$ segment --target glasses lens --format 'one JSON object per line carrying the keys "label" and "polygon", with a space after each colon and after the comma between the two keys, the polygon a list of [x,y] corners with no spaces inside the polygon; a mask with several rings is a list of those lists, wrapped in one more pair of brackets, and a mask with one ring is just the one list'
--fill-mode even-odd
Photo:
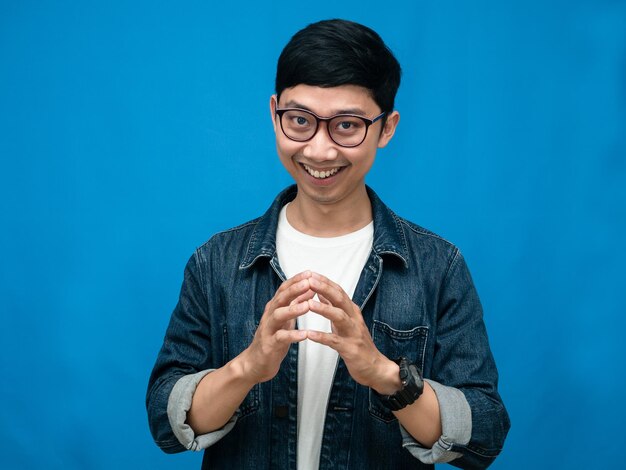
{"label": "glasses lens", "polygon": [[298,141],[305,141],[311,138],[315,134],[317,127],[317,120],[314,116],[307,112],[302,110],[289,110],[284,112],[281,119],[281,124],[285,135],[291,139]]}
{"label": "glasses lens", "polygon": [[333,118],[328,124],[330,134],[334,141],[340,145],[347,146],[357,146],[364,140],[367,129],[366,123],[358,117],[346,115],[340,115]]}

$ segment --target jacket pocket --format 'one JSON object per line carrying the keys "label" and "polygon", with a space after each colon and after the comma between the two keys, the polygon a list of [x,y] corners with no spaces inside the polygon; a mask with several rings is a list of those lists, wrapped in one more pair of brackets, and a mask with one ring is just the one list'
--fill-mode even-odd
{"label": "jacket pocket", "polygon": [[[372,328],[372,338],[379,351],[391,360],[395,360],[401,357],[405,357],[418,366],[422,372],[424,369],[424,359],[428,336],[428,326],[418,326],[409,330],[398,330],[381,321],[374,320]],[[372,416],[384,422],[390,422],[396,420],[392,412],[382,404],[373,390],[369,389],[369,411]]]}

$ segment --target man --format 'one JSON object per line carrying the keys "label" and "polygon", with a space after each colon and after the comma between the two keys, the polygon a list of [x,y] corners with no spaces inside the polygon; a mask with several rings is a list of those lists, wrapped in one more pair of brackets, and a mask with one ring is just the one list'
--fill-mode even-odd
{"label": "man", "polygon": [[277,61],[276,94],[269,99],[278,155],[297,185],[281,192],[264,216],[215,236],[194,252],[185,270],[183,286],[148,386],[147,405],[151,430],[158,445],[166,452],[205,449],[203,468],[427,468],[439,461],[463,467],[486,467],[500,451],[509,427],[508,416],[497,391],[497,373],[486,335],[480,303],[459,249],[436,235],[395,215],[363,181],[373,163],[377,149],[389,144],[400,119],[393,102],[400,80],[400,65],[376,33],[362,25],[334,19],[309,25],[293,37]]}

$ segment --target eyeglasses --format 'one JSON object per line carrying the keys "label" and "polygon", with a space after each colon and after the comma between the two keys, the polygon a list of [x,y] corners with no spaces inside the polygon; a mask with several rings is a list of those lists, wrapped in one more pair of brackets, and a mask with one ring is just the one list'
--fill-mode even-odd
{"label": "eyeglasses", "polygon": [[372,119],[369,119],[358,115],[348,114],[340,114],[326,118],[321,117],[310,111],[297,108],[286,108],[282,109],[276,109],[275,113],[279,116],[281,128],[286,137],[294,141],[301,142],[305,142],[311,140],[316,134],[319,128],[320,122],[325,122],[329,136],[338,145],[344,147],[355,147],[361,144],[365,140],[369,126],[373,124],[384,117],[388,113],[384,112]]}

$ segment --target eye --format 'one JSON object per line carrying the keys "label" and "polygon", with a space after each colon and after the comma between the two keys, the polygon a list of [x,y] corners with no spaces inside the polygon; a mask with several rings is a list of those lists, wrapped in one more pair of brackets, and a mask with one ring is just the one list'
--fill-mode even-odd
{"label": "eye", "polygon": [[356,117],[348,116],[339,116],[332,122],[332,126],[333,132],[340,134],[346,135],[350,135],[356,133],[361,132],[364,127],[363,121]]}
{"label": "eye", "polygon": [[313,118],[304,112],[291,110],[285,113],[284,117],[289,127],[297,129],[307,128],[313,126]]}

